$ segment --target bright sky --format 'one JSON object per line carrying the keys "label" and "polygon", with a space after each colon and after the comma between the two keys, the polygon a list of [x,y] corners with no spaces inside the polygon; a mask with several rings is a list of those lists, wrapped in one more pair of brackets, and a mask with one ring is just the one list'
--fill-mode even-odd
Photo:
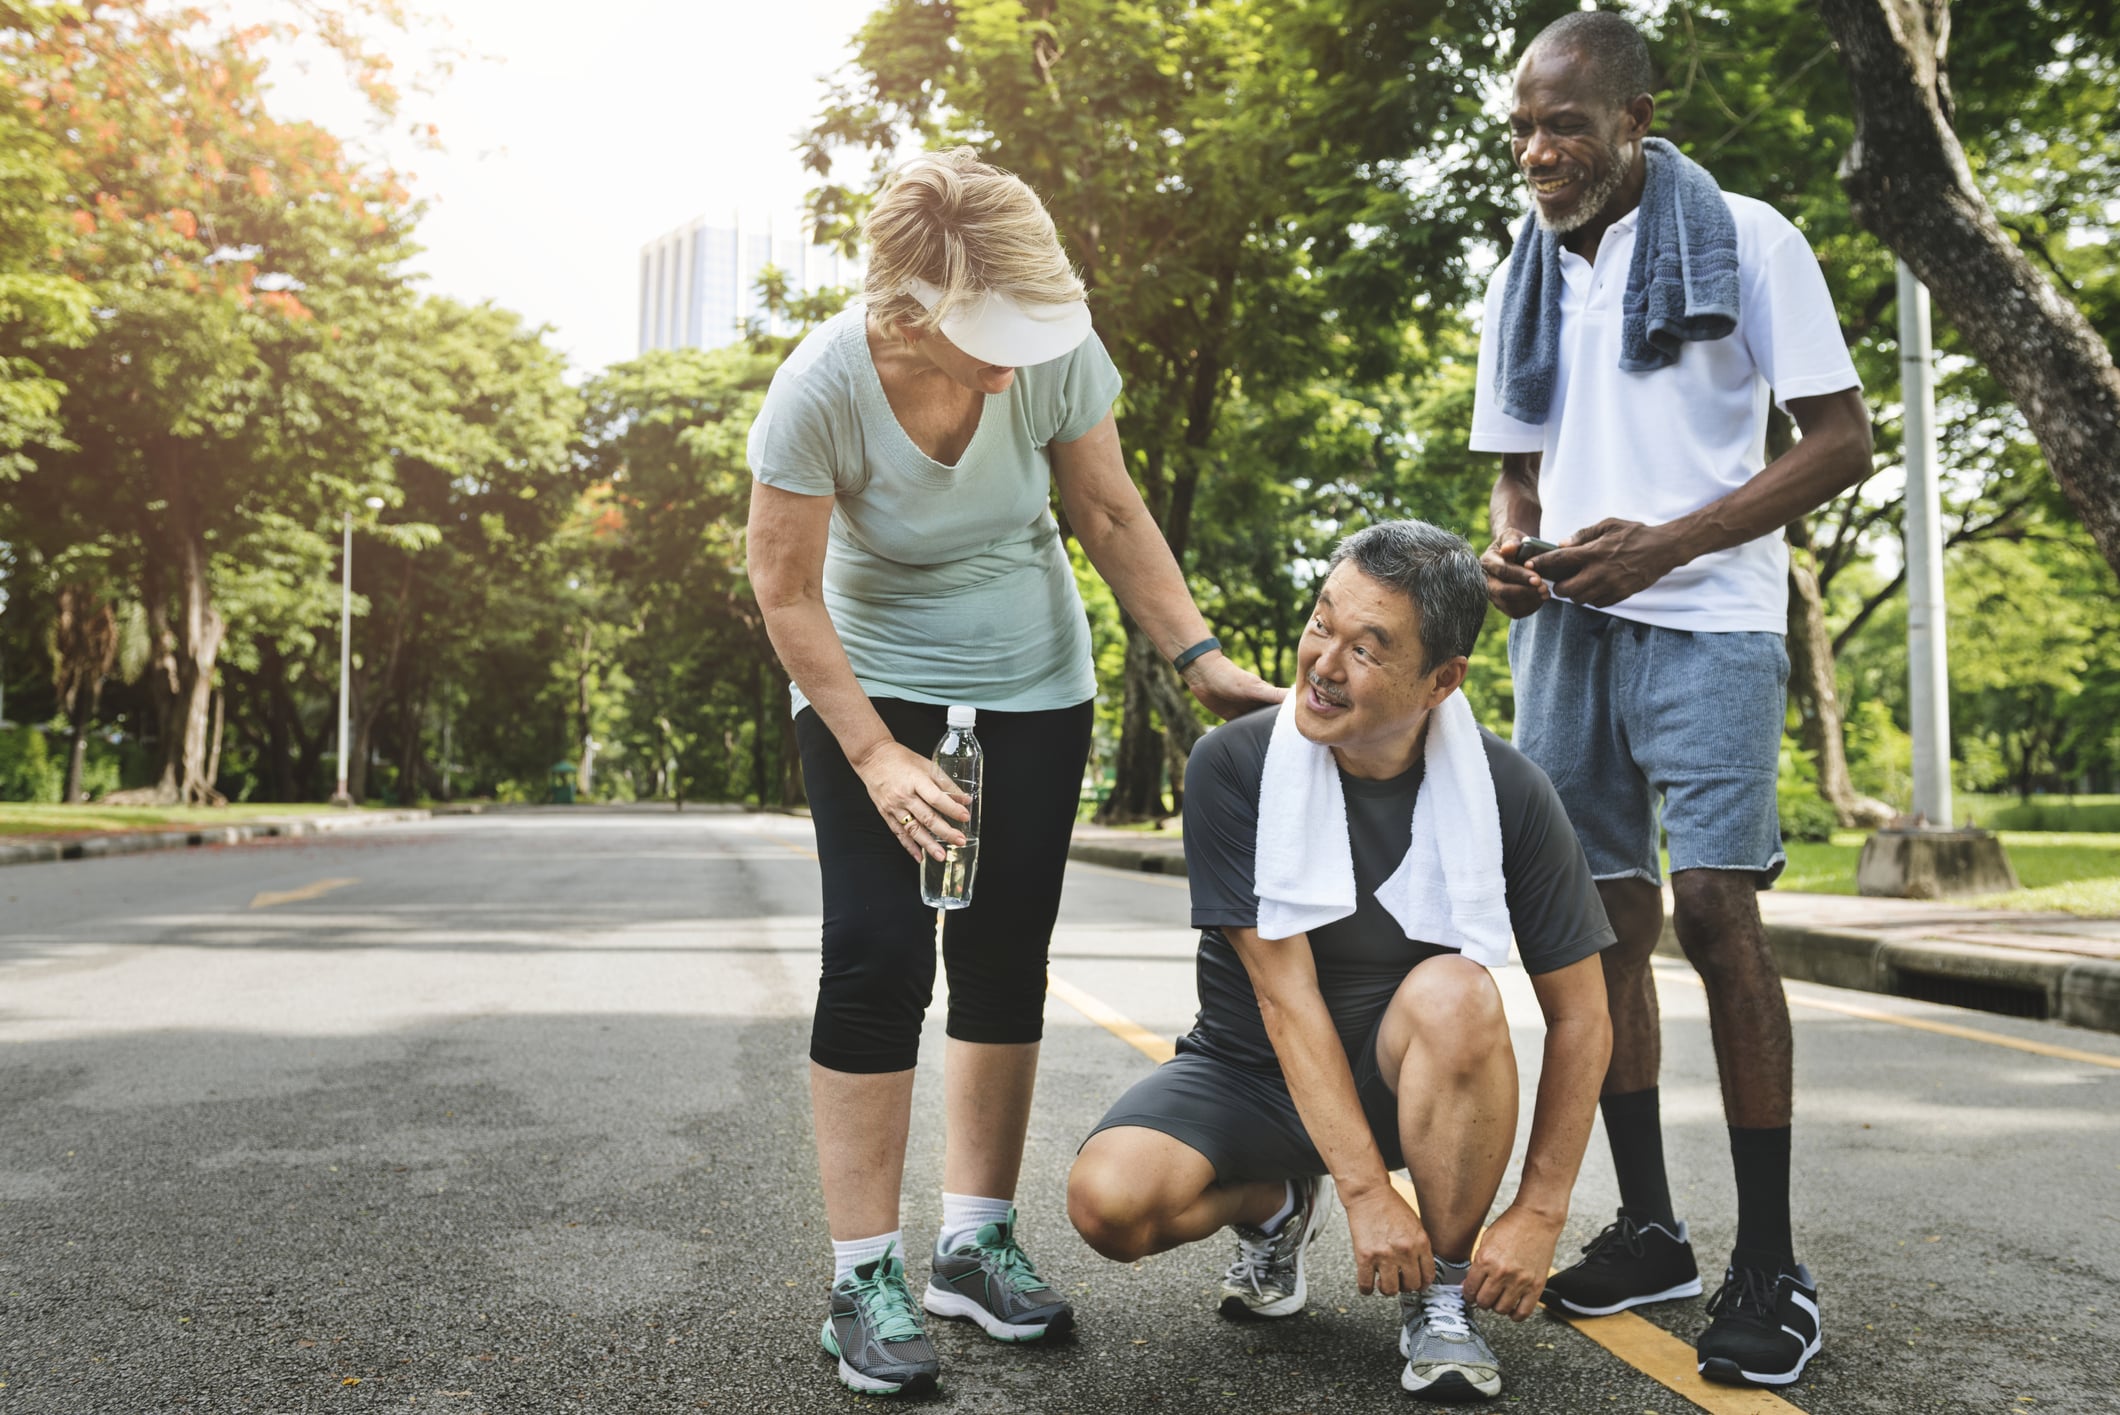
{"label": "bright sky", "polygon": [[[850,39],[878,0],[606,0],[584,7],[525,0],[415,0],[416,7],[449,23],[448,42],[491,59],[463,61],[433,97],[408,92],[403,117],[438,124],[445,152],[423,151],[393,140],[388,155],[432,207],[417,232],[427,251],[416,263],[435,292],[468,302],[488,299],[554,328],[553,340],[582,374],[637,353],[638,249],[649,240],[701,213],[792,214],[810,183],[793,153],[793,135],[814,119],[824,93],[819,79],[846,61]],[[343,73],[324,61],[276,63],[267,74],[279,116],[311,118],[350,138],[364,130]],[[274,0],[236,0],[245,16],[275,9]],[[402,46],[405,70],[416,64],[417,46]]]}

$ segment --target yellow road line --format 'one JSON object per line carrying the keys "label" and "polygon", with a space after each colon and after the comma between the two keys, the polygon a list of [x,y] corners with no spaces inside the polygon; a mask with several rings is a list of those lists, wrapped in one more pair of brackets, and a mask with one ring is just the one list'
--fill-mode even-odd
{"label": "yellow road line", "polygon": [[252,910],[283,904],[312,900],[339,889],[360,882],[355,878],[327,878],[287,891],[257,893],[248,905]]}
{"label": "yellow road line", "polygon": [[[2052,1058],[2120,1070],[2120,1057],[2034,1040],[2015,1037],[1933,1019],[1900,1015],[1856,1004],[1813,998],[1783,988],[1790,1004],[1869,1021],[1880,1022]],[[1704,987],[1697,975],[1675,967],[1658,970],[1660,976],[1672,976],[1698,987]]]}
{"label": "yellow road line", "polygon": [[[1636,1370],[1709,1415],[1803,1415],[1797,1408],[1764,1390],[1711,1385],[1698,1376],[1696,1355],[1691,1345],[1636,1314],[1629,1312],[1606,1317],[1569,1319],[1568,1324]],[[1093,995],[1049,972],[1048,991],[1158,1064],[1170,1059],[1175,1052],[1171,1043],[1147,1031]],[[1418,1211],[1413,1188],[1404,1175],[1393,1173],[1393,1187]]]}
{"label": "yellow road line", "polygon": [[1159,1065],[1174,1057],[1173,1043],[1150,1032],[1107,1006],[1100,1000],[1056,975],[1048,972],[1048,992],[1065,1002],[1090,1020],[1102,1026]]}

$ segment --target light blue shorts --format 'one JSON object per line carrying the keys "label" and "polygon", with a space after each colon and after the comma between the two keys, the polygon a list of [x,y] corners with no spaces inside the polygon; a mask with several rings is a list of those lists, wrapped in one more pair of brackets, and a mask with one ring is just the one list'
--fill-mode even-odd
{"label": "light blue shorts", "polygon": [[1753,871],[1764,890],[1786,864],[1778,824],[1776,789],[1789,663],[1783,636],[1768,632],[1696,632],[1646,625],[1564,602],[1551,601],[1511,626],[1509,649],[1515,688],[1514,743],[1551,778],[1597,879],[1640,878],[1659,884],[1659,802],[1673,870],[1708,869]]}

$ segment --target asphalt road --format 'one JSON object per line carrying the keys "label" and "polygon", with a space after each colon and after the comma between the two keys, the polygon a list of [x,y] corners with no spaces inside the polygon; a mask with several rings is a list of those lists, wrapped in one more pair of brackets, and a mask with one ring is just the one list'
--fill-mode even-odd
{"label": "asphalt road", "polygon": [[[807,822],[755,814],[558,812],[494,816],[259,845],[0,870],[0,1414],[433,1409],[458,1412],[837,1411],[868,1403],[839,1390],[814,1338],[831,1269],[809,1146],[805,1074],[818,904]],[[1810,1412],[2120,1411],[2120,1070],[1800,1004],[1796,1198],[1801,1251],[1821,1281],[1827,1347],[1788,1403]],[[1322,1241],[1309,1312],[1282,1324],[1229,1325],[1211,1310],[1224,1247],[1212,1242],[1127,1267],[1098,1259],[1067,1228],[1060,1199],[1071,1153],[1111,1098],[1152,1063],[1056,997],[1021,1201],[1028,1247],[1081,1311],[1081,1337],[1049,1349],[1006,1347],[940,1322],[945,1407],[964,1412],[1401,1411],[1392,1304],[1355,1294],[1337,1219]],[[1189,1022],[1193,988],[1182,882],[1073,866],[1053,973],[1164,1038]],[[1680,967],[1659,964],[1668,1030],[1664,1098],[1675,1190],[1707,1264],[1732,1236],[1732,1191],[1700,993]],[[1486,1323],[1506,1366],[1505,1410],[1678,1415],[1689,1403],[1567,1325]],[[1798,985],[1793,996],[2120,1059],[2120,1037]],[[919,1088],[904,1220],[915,1243],[931,1241],[939,1211],[940,997]],[[1570,1247],[1607,1221],[1615,1192],[1598,1136],[1578,1191]],[[1540,1034],[1527,984],[1505,974],[1528,1098]],[[1688,1338],[1703,1320],[1696,1302],[1649,1314]]]}

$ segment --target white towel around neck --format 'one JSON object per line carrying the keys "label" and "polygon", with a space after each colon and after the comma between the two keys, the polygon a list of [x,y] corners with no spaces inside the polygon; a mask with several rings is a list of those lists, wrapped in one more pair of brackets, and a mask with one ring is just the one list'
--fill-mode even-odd
{"label": "white towel around neck", "polygon": [[[1499,814],[1493,778],[1476,722],[1462,693],[1454,693],[1430,714],[1424,748],[1424,777],[1414,805],[1410,848],[1395,873],[1376,890],[1376,897],[1409,938],[1450,947],[1491,969],[1506,965],[1512,936],[1505,895]],[[1255,863],[1259,934],[1272,940],[1305,933],[1353,914],[1358,903],[1343,788],[1331,749],[1304,738],[1294,724],[1297,693],[1290,692],[1275,720],[1262,771]]]}

